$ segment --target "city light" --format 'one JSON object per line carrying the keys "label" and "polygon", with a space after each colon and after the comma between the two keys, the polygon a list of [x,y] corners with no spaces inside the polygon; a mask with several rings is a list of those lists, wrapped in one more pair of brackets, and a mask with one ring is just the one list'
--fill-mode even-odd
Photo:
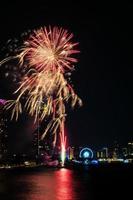
{"label": "city light", "polygon": [[85,151],[83,154],[84,159],[85,158],[89,158],[90,155],[88,151]]}
{"label": "city light", "polygon": [[92,150],[91,149],[86,147],[87,148],[82,148],[79,154],[79,157],[82,158],[93,158],[94,155]]}

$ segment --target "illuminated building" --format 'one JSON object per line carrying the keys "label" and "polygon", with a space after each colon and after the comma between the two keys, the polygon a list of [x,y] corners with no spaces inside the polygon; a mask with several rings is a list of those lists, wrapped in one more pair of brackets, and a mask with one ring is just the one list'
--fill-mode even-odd
{"label": "illuminated building", "polygon": [[133,156],[133,142],[128,142],[127,149],[128,156]]}
{"label": "illuminated building", "polygon": [[112,153],[111,157],[115,160],[119,158],[120,158],[120,147],[117,141],[114,141],[113,148],[112,149]]}
{"label": "illuminated building", "polygon": [[7,156],[8,151],[7,150],[8,146],[7,145],[8,140],[7,127],[7,120],[4,115],[3,107],[3,103],[0,102],[0,162],[2,163],[6,162]]}
{"label": "illuminated building", "polygon": [[[39,124],[38,124],[36,129],[33,134],[32,147],[32,154],[34,159],[43,159],[44,155],[46,154],[51,155],[53,154],[53,150],[52,141],[51,135],[50,134],[48,138],[48,134],[45,138],[46,139],[41,140],[41,128]],[[53,149],[56,151],[57,151],[57,149]],[[57,154],[57,152],[54,153]]]}
{"label": "illuminated building", "polygon": [[83,147],[79,147],[75,146],[77,147],[68,147],[67,152],[67,157],[69,160],[76,159],[78,160],[79,159],[79,155],[80,151],[82,148]]}
{"label": "illuminated building", "polygon": [[127,147],[123,147],[125,148],[122,148],[122,155],[123,157],[127,157],[128,153],[128,151]]}
{"label": "illuminated building", "polygon": [[105,148],[100,149],[102,150],[97,151],[96,155],[98,159],[99,158],[108,158],[109,157],[108,148],[107,147]]}
{"label": "illuminated building", "polygon": [[33,147],[32,152],[33,150],[33,155],[36,159],[37,158],[44,154],[44,151],[48,151],[49,150],[49,146],[44,143],[44,141],[41,141],[39,132],[38,131],[37,129],[33,134]]}
{"label": "illuminated building", "polygon": [[67,158],[70,160],[74,159],[74,147],[68,147],[67,150]]}
{"label": "illuminated building", "polygon": [[103,156],[106,158],[108,158],[108,148],[103,148]]}

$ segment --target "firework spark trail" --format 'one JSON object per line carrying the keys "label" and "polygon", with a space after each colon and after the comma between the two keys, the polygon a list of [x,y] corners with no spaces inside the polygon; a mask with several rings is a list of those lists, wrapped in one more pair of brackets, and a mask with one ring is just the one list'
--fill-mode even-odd
{"label": "firework spark trail", "polygon": [[[57,132],[59,133],[62,146],[62,152],[64,152],[65,144],[66,140],[64,134],[64,125],[66,114],[65,107],[65,103],[71,100],[72,107],[74,107],[76,103],[82,104],[82,102],[78,96],[75,93],[73,89],[65,77],[66,73],[74,69],[73,63],[77,62],[77,59],[71,55],[75,54],[79,52],[76,48],[78,43],[72,43],[71,40],[73,38],[73,34],[69,34],[68,31],[61,28],[55,27],[53,28],[49,27],[48,29],[45,27],[34,31],[30,35],[28,39],[24,41],[23,46],[16,50],[17,54],[6,58],[0,62],[0,66],[4,63],[8,62],[13,59],[17,59],[19,64],[18,68],[24,68],[26,72],[19,83],[19,88],[13,93],[18,96],[15,100],[11,100],[7,101],[6,105],[6,109],[12,109],[12,114],[11,118],[15,117],[17,121],[19,114],[23,111],[22,109],[26,109],[30,115],[35,116],[35,122],[39,116],[41,121],[45,118],[49,116],[52,118],[41,137],[43,139],[49,130],[53,131],[56,140],[57,136],[56,137]],[[23,107],[21,102],[24,96],[26,97],[24,108]],[[61,154],[64,155],[64,153]]]}

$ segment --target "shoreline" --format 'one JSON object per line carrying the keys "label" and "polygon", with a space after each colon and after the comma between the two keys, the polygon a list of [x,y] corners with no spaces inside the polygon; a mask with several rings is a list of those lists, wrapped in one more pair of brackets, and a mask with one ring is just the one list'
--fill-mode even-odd
{"label": "shoreline", "polygon": [[79,165],[71,163],[69,163],[62,167],[61,165],[55,166],[41,165],[43,164],[32,166],[6,166],[0,167],[0,171],[6,171],[4,172],[11,171],[42,171],[46,169],[54,169],[52,170],[59,169],[64,169],[77,170],[81,171],[79,170],[95,171],[106,170],[104,171],[113,170],[121,171],[125,170],[129,170],[133,169],[133,163],[102,163],[95,165],[90,164],[88,165],[82,165],[84,164]]}

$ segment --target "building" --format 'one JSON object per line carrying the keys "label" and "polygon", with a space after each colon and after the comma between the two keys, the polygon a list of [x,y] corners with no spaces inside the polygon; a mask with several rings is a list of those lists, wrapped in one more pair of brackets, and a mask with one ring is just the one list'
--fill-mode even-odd
{"label": "building", "polygon": [[133,142],[128,142],[127,148],[127,152],[128,156],[133,156]]}
{"label": "building", "polygon": [[66,155],[68,160],[70,160],[74,159],[74,147],[68,147],[67,150]]}
{"label": "building", "polygon": [[121,149],[119,143],[116,141],[114,141],[114,142],[111,149],[110,153],[110,157],[115,160],[120,158],[121,156]]}
{"label": "building", "polygon": [[128,150],[127,147],[123,147],[122,150],[122,157],[126,158],[128,154]]}
{"label": "building", "polygon": [[36,130],[33,133],[32,149],[32,158],[38,160],[38,158],[41,162],[41,160],[45,160],[45,155],[49,155],[53,156],[55,150],[55,154],[57,154],[57,149],[53,148],[53,141],[51,137],[51,135],[47,135],[45,138],[45,139],[42,140],[41,137],[41,129],[40,124],[37,124]]}
{"label": "building", "polygon": [[97,150],[96,157],[99,158],[105,158],[105,159],[109,157],[108,149],[109,148],[105,147],[103,148],[98,151]]}

